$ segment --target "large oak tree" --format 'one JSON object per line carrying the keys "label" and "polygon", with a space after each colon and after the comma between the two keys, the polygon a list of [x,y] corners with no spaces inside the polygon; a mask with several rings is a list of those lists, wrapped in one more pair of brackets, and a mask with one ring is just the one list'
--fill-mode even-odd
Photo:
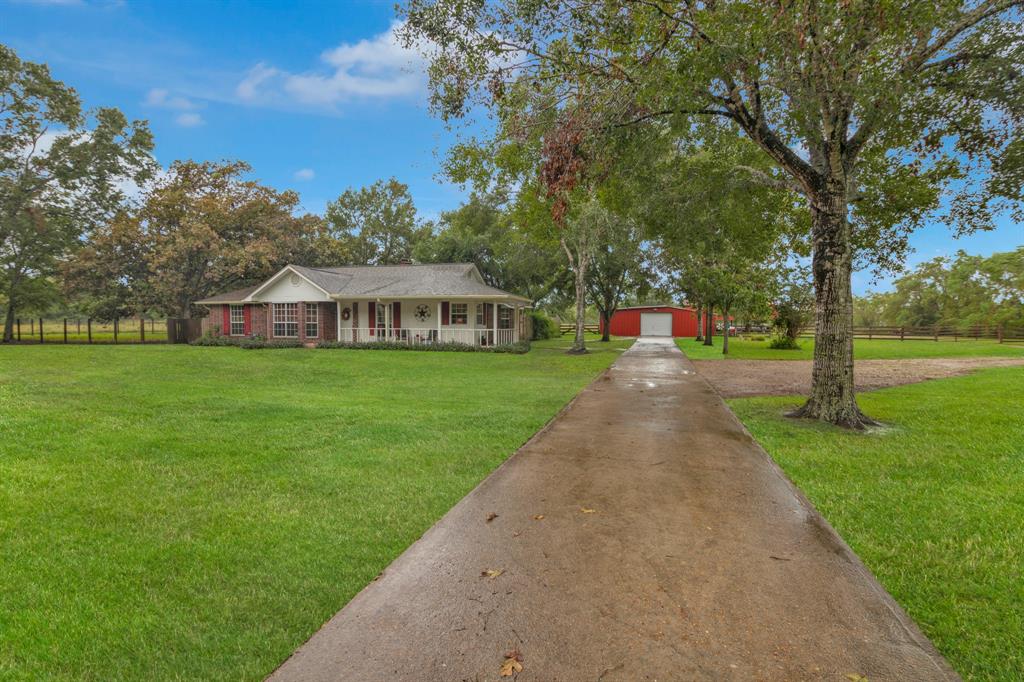
{"label": "large oak tree", "polygon": [[152,139],[145,122],[129,122],[118,109],[102,108],[90,113],[83,110],[79,96],[73,89],[53,78],[45,65],[22,61],[10,48],[0,45],[0,285],[6,298],[3,342],[12,340],[16,309],[30,298],[39,298],[55,277],[62,259],[74,249],[85,232],[114,214],[126,199],[124,189],[131,183],[145,183],[155,167],[151,157]]}
{"label": "large oak tree", "polygon": [[[598,138],[620,126],[635,126],[689,136],[695,119],[718,119],[750,139],[774,164],[769,173],[753,173],[760,181],[803,193],[812,219],[812,266],[816,298],[816,337],[811,395],[797,414],[856,428],[871,422],[856,406],[853,379],[851,276],[858,248],[870,249],[883,262],[898,261],[908,231],[939,207],[943,191],[953,188],[948,217],[963,231],[987,226],[1000,197],[1019,201],[1022,157],[1018,126],[1024,113],[1024,34],[1020,19],[1021,0],[849,1],[575,0],[479,3],[460,0],[410,0],[404,32],[409,43],[434,43],[430,70],[434,105],[445,117],[460,117],[480,102],[520,129],[561,110],[566,125],[586,121],[585,134]],[[577,143],[543,173],[546,178],[563,185],[589,161]]]}

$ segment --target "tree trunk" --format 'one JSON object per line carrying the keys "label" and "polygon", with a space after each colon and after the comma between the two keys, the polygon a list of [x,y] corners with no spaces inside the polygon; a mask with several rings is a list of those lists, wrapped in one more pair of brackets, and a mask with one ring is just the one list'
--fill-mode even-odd
{"label": "tree trunk", "polygon": [[607,312],[608,308],[604,308],[606,310],[601,312],[603,325],[602,326],[602,335],[601,342],[610,342],[610,321],[611,315]]}
{"label": "tree trunk", "polygon": [[697,334],[694,341],[703,342],[703,326],[704,322],[702,317],[703,311],[703,303],[698,302],[695,307],[696,308],[697,324]]}
{"label": "tree trunk", "polygon": [[580,253],[574,255],[564,236],[560,241],[569,261],[570,269],[574,274],[576,314],[576,322],[575,338],[572,346],[568,352],[572,354],[581,354],[586,352],[584,333],[586,280],[586,271],[589,259],[587,254],[581,249]]}
{"label": "tree trunk", "polygon": [[586,353],[584,332],[585,316],[585,269],[586,265],[584,257],[579,257],[575,280],[576,326],[574,343],[570,351],[572,353]]}
{"label": "tree trunk", "polygon": [[708,346],[713,346],[713,338],[714,328],[713,313],[714,307],[709,303],[705,308],[705,332],[703,345]]}
{"label": "tree trunk", "polygon": [[728,308],[723,308],[723,346],[722,354],[728,354],[730,324],[729,321],[729,312]]}
{"label": "tree trunk", "polygon": [[833,181],[811,204],[813,245],[812,265],[815,290],[815,341],[811,393],[804,405],[788,416],[815,419],[858,430],[876,423],[861,412],[855,399],[852,321],[852,294],[851,281],[853,254],[850,225],[847,219],[846,192]]}
{"label": "tree trunk", "polygon": [[3,343],[12,342],[14,339],[15,306],[14,304],[13,295],[9,297],[6,312],[3,335]]}

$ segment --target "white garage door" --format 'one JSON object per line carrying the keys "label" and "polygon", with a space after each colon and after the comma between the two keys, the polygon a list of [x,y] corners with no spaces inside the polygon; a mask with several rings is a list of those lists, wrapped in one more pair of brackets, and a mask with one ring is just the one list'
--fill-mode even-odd
{"label": "white garage door", "polygon": [[641,313],[641,336],[672,336],[672,313]]}

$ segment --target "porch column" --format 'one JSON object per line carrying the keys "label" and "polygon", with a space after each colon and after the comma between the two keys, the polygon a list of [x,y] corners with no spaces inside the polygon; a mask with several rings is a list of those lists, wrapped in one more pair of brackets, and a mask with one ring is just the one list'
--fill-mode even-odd
{"label": "porch column", "polygon": [[341,343],[341,306],[340,301],[336,301],[336,341]]}
{"label": "porch column", "polygon": [[439,301],[437,304],[437,342],[440,343],[441,341],[442,309],[442,302]]}
{"label": "porch column", "polygon": [[520,311],[521,307],[517,305],[513,307],[513,342],[516,343],[519,341]]}
{"label": "porch column", "polygon": [[499,305],[498,301],[493,304],[492,319],[493,334],[492,341],[492,345],[498,345],[498,329]]}

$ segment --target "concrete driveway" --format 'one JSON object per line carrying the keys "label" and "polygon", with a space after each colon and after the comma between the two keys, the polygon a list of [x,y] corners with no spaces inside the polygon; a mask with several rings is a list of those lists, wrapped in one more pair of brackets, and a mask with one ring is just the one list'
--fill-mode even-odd
{"label": "concrete driveway", "polygon": [[749,436],[713,390],[669,340],[641,339],[605,374],[583,391],[569,408],[467,496],[272,674],[272,680],[497,680],[509,653],[517,665],[505,664],[518,680],[848,680],[854,674],[873,680],[949,680],[958,676],[843,542]]}

